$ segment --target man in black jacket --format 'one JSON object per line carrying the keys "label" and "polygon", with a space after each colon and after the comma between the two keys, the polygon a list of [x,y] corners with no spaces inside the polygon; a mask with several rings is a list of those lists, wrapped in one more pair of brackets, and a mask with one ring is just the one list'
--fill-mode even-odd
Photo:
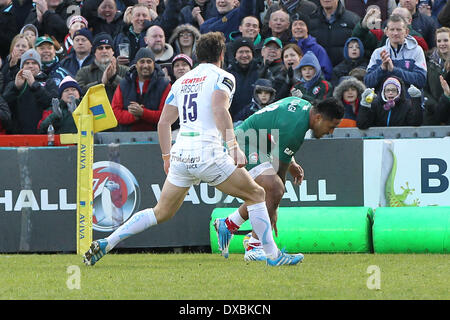
{"label": "man in black jacket", "polygon": [[230,107],[230,111],[233,121],[235,116],[239,111],[251,102],[253,94],[252,90],[248,90],[251,88],[258,78],[260,67],[257,60],[254,57],[254,49],[252,39],[242,38],[234,41],[234,60],[226,70],[235,76],[236,84],[236,89],[232,103]]}
{"label": "man in black jacket", "polygon": [[334,67],[343,60],[343,49],[346,41],[352,34],[354,28],[361,18],[358,15],[350,11],[345,9],[340,0],[320,0],[320,5],[317,9],[311,16],[309,34],[316,38],[317,42],[325,48]]}

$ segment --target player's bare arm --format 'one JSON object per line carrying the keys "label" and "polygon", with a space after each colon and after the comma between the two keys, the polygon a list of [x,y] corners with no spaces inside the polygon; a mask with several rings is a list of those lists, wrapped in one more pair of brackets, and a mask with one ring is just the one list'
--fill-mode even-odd
{"label": "player's bare arm", "polygon": [[178,111],[177,107],[170,105],[166,104],[163,109],[160,119],[158,123],[158,136],[163,159],[164,163],[164,170],[167,175],[170,164],[170,150],[172,146],[172,141],[171,126],[178,118]]}

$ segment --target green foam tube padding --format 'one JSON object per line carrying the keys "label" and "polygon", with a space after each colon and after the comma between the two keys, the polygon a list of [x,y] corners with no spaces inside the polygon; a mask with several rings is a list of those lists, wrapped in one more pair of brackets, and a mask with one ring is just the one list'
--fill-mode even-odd
{"label": "green foam tube padding", "polygon": [[450,207],[438,206],[432,206],[430,207],[381,207],[375,210],[374,216],[373,233],[373,243],[375,253],[449,253],[450,245]]}
{"label": "green foam tube padding", "polygon": [[[278,237],[274,237],[277,246],[281,249],[285,248],[287,253],[306,252],[329,253],[339,252],[366,253],[372,251],[371,232],[371,223],[372,209],[367,207],[283,207],[278,209],[278,219],[277,223]],[[212,212],[210,226],[210,239],[212,253],[219,253],[216,232],[213,223],[216,218],[224,218],[237,208],[217,208]],[[239,234],[235,234],[230,242],[229,253],[244,253],[243,241],[244,237],[243,232],[252,230],[250,222],[246,221],[239,229]]]}

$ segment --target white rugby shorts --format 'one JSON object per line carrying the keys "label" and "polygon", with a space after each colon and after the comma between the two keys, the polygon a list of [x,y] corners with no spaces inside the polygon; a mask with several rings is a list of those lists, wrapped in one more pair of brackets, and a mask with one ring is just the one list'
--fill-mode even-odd
{"label": "white rugby shorts", "polygon": [[167,178],[169,182],[179,187],[189,187],[202,181],[207,183],[212,186],[218,185],[226,180],[234,171],[237,167],[234,163],[234,161],[228,154],[225,148],[219,145],[211,145],[204,148],[188,149],[174,145],[171,150],[170,165]]}

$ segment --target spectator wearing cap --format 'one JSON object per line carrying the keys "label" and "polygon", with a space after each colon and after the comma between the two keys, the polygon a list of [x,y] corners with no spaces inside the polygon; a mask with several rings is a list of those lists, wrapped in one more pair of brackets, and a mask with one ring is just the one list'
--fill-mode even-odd
{"label": "spectator wearing cap", "polygon": [[303,53],[310,51],[314,53],[318,60],[322,68],[322,72],[326,80],[331,80],[332,76],[333,67],[330,59],[324,47],[317,43],[317,39],[309,34],[309,24],[310,20],[308,16],[304,15],[301,13],[297,13],[291,16],[291,29],[292,37],[291,42],[296,43],[301,49]]}
{"label": "spectator wearing cap", "polygon": [[42,134],[46,133],[50,124],[53,125],[56,134],[69,133],[77,133],[78,131],[75,123],[72,114],[81,100],[82,94],[82,90],[76,81],[72,77],[68,76],[61,81],[58,91],[59,95],[58,103],[54,105],[52,100],[52,107],[46,110],[47,114],[40,123],[38,127],[38,132]]}
{"label": "spectator wearing cap", "polygon": [[320,0],[320,5],[314,13],[310,17],[309,30],[309,34],[316,38],[317,42],[324,47],[334,67],[343,60],[343,49],[345,42],[352,34],[353,29],[361,18],[355,13],[345,9],[340,0]]}
{"label": "spectator wearing cap", "polygon": [[89,27],[88,22],[83,16],[78,15],[74,15],[69,18],[67,23],[68,31],[67,35],[65,36],[63,44],[64,48],[67,53],[70,53],[73,43],[73,38],[76,31],[84,28],[88,28]]}
{"label": "spectator wearing cap", "polygon": [[178,54],[182,53],[188,56],[196,63],[195,49],[196,43],[200,36],[200,31],[192,25],[187,24],[183,24],[175,28],[172,34],[169,39],[168,44],[174,49],[174,53]]}
{"label": "spectator wearing cap", "polygon": [[94,60],[90,65],[80,68],[77,73],[75,79],[81,88],[84,95],[90,87],[99,84],[104,84],[106,92],[110,102],[111,102],[115,91],[120,81],[126,74],[129,68],[129,67],[117,64],[116,58],[114,57],[113,40],[111,36],[107,33],[99,33],[94,39],[92,51],[94,55]]}
{"label": "spectator wearing cap", "polygon": [[40,55],[42,63],[42,71],[55,81],[55,82],[58,87],[59,83],[70,73],[62,67],[61,67],[59,59],[56,53],[55,43],[53,39],[47,35],[45,35],[37,38],[35,45],[36,50]]}
{"label": "spectator wearing cap", "polygon": [[193,60],[187,55],[181,53],[174,57],[172,61],[172,84],[178,79],[193,68]]}
{"label": "spectator wearing cap", "polygon": [[248,16],[243,18],[239,26],[239,30],[231,32],[229,36],[229,40],[226,44],[225,59],[225,67],[233,60],[232,51],[233,53],[232,47],[234,41],[243,37],[252,40],[255,54],[255,59],[261,59],[261,50],[263,43],[262,37],[260,33],[260,24],[258,18],[254,16]]}
{"label": "spectator wearing cap", "polygon": [[14,80],[9,82],[4,91],[3,95],[11,110],[12,115],[11,126],[7,132],[11,134],[37,134],[37,126],[42,117],[43,111],[50,106],[52,98],[58,96],[58,88],[53,79],[49,78],[45,73],[41,72],[41,58],[38,52],[34,49],[30,49],[22,55],[21,60],[20,69]]}
{"label": "spectator wearing cap", "polygon": [[280,73],[283,68],[283,65],[281,57],[283,46],[282,42],[278,38],[274,37],[269,37],[264,40],[263,46],[261,52],[261,59],[262,63],[260,71],[258,77],[267,79],[272,81],[275,79],[276,75]]}
{"label": "spectator wearing cap", "polygon": [[268,25],[265,25],[263,29],[262,34],[265,38],[272,36],[279,38],[284,46],[290,42],[291,37],[290,24],[291,24],[289,15],[286,11],[282,9],[277,9],[279,10],[273,11],[270,15],[270,19],[269,17]]}
{"label": "spectator wearing cap", "polygon": [[238,7],[235,0],[215,0],[216,2],[217,15],[203,22],[200,27],[200,31],[202,34],[213,31],[219,31],[223,33],[227,42],[229,38],[229,34],[233,31],[238,30],[240,24],[242,19],[247,16],[254,14],[254,0],[241,0]]}
{"label": "spectator wearing cap", "polygon": [[73,36],[73,44],[72,49],[69,53],[61,62],[61,66],[67,70],[74,77],[75,77],[79,69],[83,67],[91,64],[94,60],[94,56],[91,52],[93,39],[91,32],[86,28],[76,30]]}
{"label": "spectator wearing cap", "polygon": [[171,84],[161,69],[155,62],[155,56],[151,50],[147,48],[141,48],[137,53],[130,72],[121,80],[116,90],[111,104],[118,123],[118,131],[155,131],[164,106],[165,100],[171,88]]}
{"label": "spectator wearing cap", "polygon": [[251,102],[252,96],[252,91],[247,88],[251,88],[258,78],[259,74],[260,65],[256,59],[254,59],[254,55],[253,40],[245,38],[241,38],[238,40],[234,41],[234,60],[226,70],[235,76],[236,85],[236,89],[233,100],[230,107],[230,113],[234,122],[234,118],[240,110]]}

